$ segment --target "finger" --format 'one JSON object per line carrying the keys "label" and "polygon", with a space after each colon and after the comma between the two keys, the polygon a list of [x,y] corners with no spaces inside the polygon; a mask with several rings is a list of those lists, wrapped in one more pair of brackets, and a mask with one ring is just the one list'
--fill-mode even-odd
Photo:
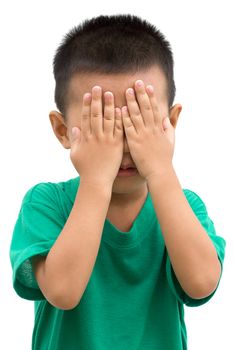
{"label": "finger", "polygon": [[91,130],[92,134],[100,135],[103,134],[103,123],[102,104],[102,88],[99,86],[95,86],[92,88],[92,92],[91,111]]}
{"label": "finger", "polygon": [[123,123],[121,113],[121,109],[117,107],[115,109],[115,121],[114,136],[117,137],[122,138],[123,136],[123,131],[124,133],[123,127]]}
{"label": "finger", "polygon": [[114,97],[112,93],[108,91],[104,93],[104,118],[103,122],[104,126],[103,125],[104,133],[108,133],[112,135],[112,137],[114,133],[115,117],[114,98]]}
{"label": "finger", "polygon": [[146,92],[144,82],[141,80],[137,80],[135,83],[135,87],[136,95],[139,106],[140,111],[145,125],[151,127],[154,123],[154,116],[149,97],[147,93]]}
{"label": "finger", "polygon": [[122,109],[122,114],[124,130],[127,138],[128,140],[128,137],[133,137],[136,131],[135,132],[135,128],[130,117],[130,115],[128,111],[128,107],[127,106],[123,106]]}
{"label": "finger", "polygon": [[87,135],[91,133],[90,117],[91,103],[91,98],[92,98],[90,93],[85,93],[83,96],[83,100],[81,116],[81,128],[83,135]]}
{"label": "finger", "polygon": [[162,121],[162,117],[159,108],[158,102],[155,95],[154,91],[154,87],[152,85],[148,85],[146,88],[147,94],[148,94],[151,105],[153,112],[154,117],[154,121],[156,125],[160,125],[161,127]]}
{"label": "finger", "polygon": [[71,132],[71,143],[75,142],[77,140],[80,138],[80,128],[76,127],[72,127]]}
{"label": "finger", "polygon": [[127,105],[130,117],[131,117],[132,123],[139,134],[141,128],[145,126],[138,104],[135,97],[135,93],[133,89],[131,88],[130,88],[126,90],[126,95]]}

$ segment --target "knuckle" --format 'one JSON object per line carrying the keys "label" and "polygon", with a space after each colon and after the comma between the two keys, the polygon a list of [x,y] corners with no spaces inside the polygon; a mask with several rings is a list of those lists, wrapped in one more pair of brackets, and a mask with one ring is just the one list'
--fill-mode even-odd
{"label": "knuckle", "polygon": [[102,117],[102,114],[98,111],[93,111],[91,115],[91,116],[95,118],[100,117]]}
{"label": "knuckle", "polygon": [[98,132],[94,132],[94,134],[91,134],[95,136],[96,140],[98,140],[98,142],[103,142],[105,135],[106,134],[102,131],[96,131]]}
{"label": "knuckle", "polygon": [[111,146],[113,142],[113,132],[110,132],[106,133],[106,139],[105,137],[106,141],[107,146]]}
{"label": "knuckle", "polygon": [[89,114],[87,113],[82,113],[82,118],[87,120],[89,118]]}
{"label": "knuckle", "polygon": [[112,121],[113,119],[113,115],[111,113],[107,113],[104,115],[104,119],[107,120]]}
{"label": "knuckle", "polygon": [[118,122],[118,120],[115,124],[115,129],[119,130],[117,131],[122,131],[123,130],[121,122]]}
{"label": "knuckle", "polygon": [[153,129],[153,134],[155,135],[159,135],[161,130],[160,131],[160,126],[159,128],[156,124]]}
{"label": "knuckle", "polygon": [[152,110],[150,105],[146,104],[144,104],[143,108],[147,111],[151,111]]}
{"label": "knuckle", "polygon": [[159,110],[159,108],[157,104],[154,104],[153,109],[154,111],[158,112]]}
{"label": "knuckle", "polygon": [[134,114],[138,117],[142,115],[141,114],[140,110],[136,110]]}
{"label": "knuckle", "polygon": [[88,131],[89,132],[84,133],[84,141],[87,142],[92,138],[92,132]]}

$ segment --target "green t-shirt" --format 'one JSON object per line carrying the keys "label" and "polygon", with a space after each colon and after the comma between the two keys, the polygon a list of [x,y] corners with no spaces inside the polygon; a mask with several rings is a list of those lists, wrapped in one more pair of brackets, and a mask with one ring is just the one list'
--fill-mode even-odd
{"label": "green t-shirt", "polygon": [[[190,298],[182,289],[174,274],[149,192],[145,201],[129,232],[120,232],[107,218],[105,221],[100,245],[96,261],[89,281],[78,306],[71,310],[62,310],[54,307],[47,301],[39,288],[33,273],[31,262],[31,257],[39,254],[46,255],[53,245],[64,226],[72,208],[79,184],[79,177],[67,181],[56,183],[40,183],[34,186],[25,194],[13,234],[10,251],[10,255],[13,271],[13,282],[14,288],[18,295],[26,299],[35,301],[35,320],[32,341],[32,350],[178,350],[187,349],[187,341],[186,328],[184,320],[184,304],[188,306],[200,306],[209,300],[215,292],[203,299],[197,300]],[[192,209],[214,244],[221,264],[223,264],[225,249],[225,240],[217,235],[212,221],[209,217],[205,205],[198,195],[188,189],[183,191]]]}

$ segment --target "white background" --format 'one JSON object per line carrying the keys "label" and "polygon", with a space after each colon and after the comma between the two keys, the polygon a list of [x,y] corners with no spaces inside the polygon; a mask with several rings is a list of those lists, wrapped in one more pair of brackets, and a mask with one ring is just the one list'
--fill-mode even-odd
{"label": "white background", "polygon": [[55,109],[54,99],[54,80],[52,72],[52,60],[55,51],[65,33],[86,18],[103,14],[129,13],[138,15],[150,21],[164,33],[172,46],[175,62],[175,78],[177,89],[175,103],[182,103],[183,109],[176,130],[176,142],[174,158],[174,166],[183,188],[191,189],[199,195],[206,204],[209,215],[215,223],[217,233],[226,239],[227,245],[223,276],[218,290],[213,298],[206,304],[197,308],[185,308],[189,350],[228,350],[234,348],[233,335],[233,254],[231,250],[233,246],[233,154],[234,146],[233,129],[234,41],[233,37],[234,29],[232,1],[139,1],[61,1],[21,1],[1,1],[0,10],[0,61],[1,141],[0,222],[1,248],[0,257],[0,322],[1,326],[0,341],[0,349],[30,350],[34,317],[33,312],[33,302],[24,300],[17,296],[12,287],[12,275],[9,257],[9,247],[13,229],[23,196],[29,188],[39,182],[48,181],[55,182],[64,181],[78,175],[69,160],[69,150],[64,150],[53,134],[48,117],[49,111]]}

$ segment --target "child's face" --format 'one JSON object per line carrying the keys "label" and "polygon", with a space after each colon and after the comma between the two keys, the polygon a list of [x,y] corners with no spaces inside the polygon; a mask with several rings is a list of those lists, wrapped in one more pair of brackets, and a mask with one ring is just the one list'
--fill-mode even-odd
{"label": "child's face", "polygon": [[[155,94],[157,98],[162,115],[167,116],[169,112],[168,109],[168,103],[166,90],[167,86],[166,80],[161,70],[157,67],[152,67],[152,68],[132,74],[127,73],[117,74],[105,74],[101,75],[100,73],[78,74],[73,77],[70,83],[69,94],[70,102],[66,117],[67,120],[68,136],[70,140],[72,126],[76,126],[80,127],[81,124],[80,115],[82,107],[82,100],[84,93],[91,92],[92,87],[96,85],[102,86],[102,92],[111,91],[114,95],[115,103],[115,107],[120,107],[126,105],[126,100],[125,93],[128,88],[134,86],[134,82],[139,79],[144,81],[145,85],[152,84],[155,88]],[[126,138],[125,140],[125,151],[128,152]]]}
{"label": "child's face", "polygon": [[[169,111],[168,107],[167,86],[166,79],[162,71],[156,66],[152,66],[151,68],[134,73],[108,74],[93,73],[79,74],[74,75],[70,82],[69,91],[69,106],[67,110],[66,119],[63,118],[60,113],[53,111],[50,114],[51,123],[55,134],[64,147],[70,149],[71,131],[72,127],[76,126],[81,128],[81,115],[83,95],[87,92],[91,92],[93,86],[98,85],[102,87],[102,92],[110,91],[113,93],[115,102],[115,107],[121,107],[127,104],[125,94],[126,90],[130,87],[134,88],[134,84],[136,80],[141,79],[146,85],[150,84],[153,85],[158,104],[162,117],[170,116],[171,123],[175,128],[177,121],[181,109],[181,105],[174,105]],[[124,134],[124,150],[123,159],[133,162],[127,143],[126,137]],[[133,178],[140,178],[139,180],[143,181],[143,180],[140,175]]]}

